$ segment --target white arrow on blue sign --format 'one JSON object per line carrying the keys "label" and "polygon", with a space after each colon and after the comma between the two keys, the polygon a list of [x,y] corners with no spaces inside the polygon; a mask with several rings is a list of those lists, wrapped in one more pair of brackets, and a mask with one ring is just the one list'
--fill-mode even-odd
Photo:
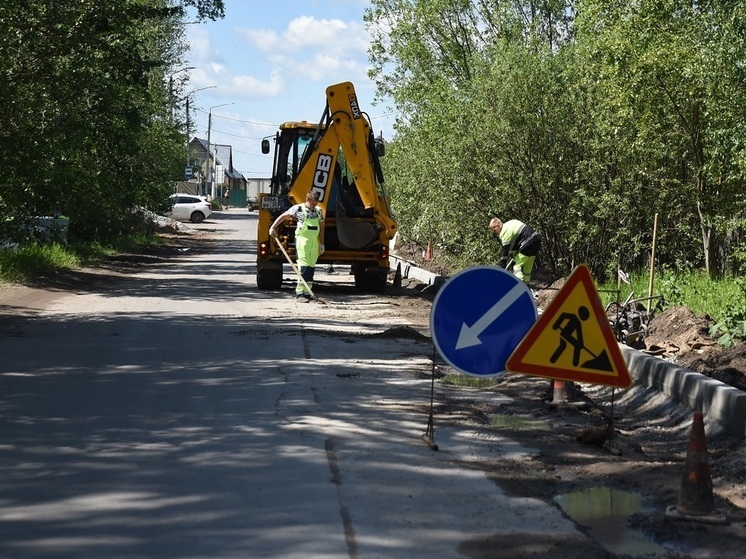
{"label": "white arrow on blue sign", "polygon": [[456,369],[466,374],[484,377],[504,373],[507,360],[537,319],[537,311],[532,292],[525,283],[503,269],[495,266],[477,266],[461,271],[449,279],[438,292],[432,307],[430,319],[431,332],[436,347],[443,358]]}

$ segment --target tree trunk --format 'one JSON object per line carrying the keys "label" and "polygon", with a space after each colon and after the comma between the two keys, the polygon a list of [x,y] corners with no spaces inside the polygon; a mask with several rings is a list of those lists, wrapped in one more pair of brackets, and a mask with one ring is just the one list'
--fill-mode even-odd
{"label": "tree trunk", "polygon": [[713,226],[708,221],[703,214],[700,201],[697,201],[697,209],[700,223],[701,235],[703,246],[703,253],[706,272],[710,278],[716,278],[719,274],[719,267],[716,260],[714,246],[716,234]]}

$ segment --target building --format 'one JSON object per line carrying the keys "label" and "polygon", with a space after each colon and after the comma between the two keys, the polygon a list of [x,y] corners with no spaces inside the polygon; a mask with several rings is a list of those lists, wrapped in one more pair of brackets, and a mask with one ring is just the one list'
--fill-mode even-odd
{"label": "building", "polygon": [[[194,137],[189,143],[189,156],[193,171],[193,178],[179,184],[179,189],[186,192],[221,197],[227,189],[230,193],[230,206],[245,207],[248,201],[247,184],[246,178],[233,167],[232,154],[232,145],[210,144],[209,148],[206,140]],[[213,181],[209,180],[214,172]],[[211,184],[214,183],[214,191]]]}
{"label": "building", "polygon": [[247,177],[247,202],[250,210],[255,210],[259,208],[259,193],[269,193],[271,189],[271,179],[267,177]]}

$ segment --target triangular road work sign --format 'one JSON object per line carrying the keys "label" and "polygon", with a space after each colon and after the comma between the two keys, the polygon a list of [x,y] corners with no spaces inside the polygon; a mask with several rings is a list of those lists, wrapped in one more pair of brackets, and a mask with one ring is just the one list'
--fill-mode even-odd
{"label": "triangular road work sign", "polygon": [[633,383],[587,267],[581,264],[574,270],[558,293],[507,360],[506,369],[513,372],[565,380],[627,388]]}

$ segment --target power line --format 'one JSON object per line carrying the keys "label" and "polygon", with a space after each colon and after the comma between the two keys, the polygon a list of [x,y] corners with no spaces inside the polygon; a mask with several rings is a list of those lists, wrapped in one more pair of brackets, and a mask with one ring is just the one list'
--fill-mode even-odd
{"label": "power line", "polygon": [[260,141],[263,137],[242,136],[242,135],[231,133],[221,130],[219,130],[213,127],[212,130],[213,133],[219,133],[238,138],[245,139]]}
{"label": "power line", "polygon": [[[222,119],[251,125],[256,126],[278,128],[280,124],[265,123],[247,120],[244,120],[230,117],[217,115],[213,112],[213,117],[218,117]],[[389,117],[398,113],[398,111],[391,111],[391,112],[380,114],[382,115],[370,116],[369,117],[371,121]],[[199,112],[208,113],[202,109],[195,109]]]}
{"label": "power line", "polygon": [[[264,138],[264,136],[256,137],[250,136],[246,136],[225,131],[226,130],[219,130],[212,126],[212,132],[216,132],[219,133],[238,138],[252,140],[259,141]],[[199,124],[195,128],[198,133],[200,128],[207,129]]]}
{"label": "power line", "polygon": [[268,123],[262,123],[258,122],[239,119],[228,117],[220,117],[228,120],[245,124],[248,124],[256,126],[263,126],[276,128],[280,125]]}
{"label": "power line", "polygon": [[[266,123],[247,120],[238,119],[226,116],[216,115],[218,114],[213,113],[213,118],[218,117],[222,119],[257,126],[277,128],[279,124]],[[195,109],[199,112],[207,114],[207,112],[202,109]]]}

